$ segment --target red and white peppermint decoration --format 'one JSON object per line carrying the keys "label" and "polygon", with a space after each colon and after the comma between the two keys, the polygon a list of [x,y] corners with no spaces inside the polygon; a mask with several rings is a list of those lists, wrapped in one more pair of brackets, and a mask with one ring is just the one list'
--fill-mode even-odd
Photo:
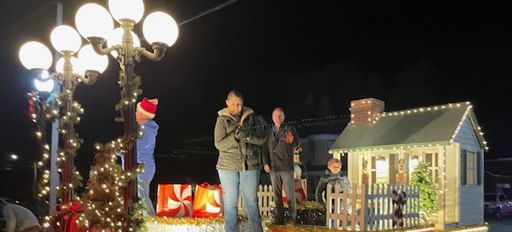
{"label": "red and white peppermint decoration", "polygon": [[167,184],[163,185],[159,185],[158,187],[157,216],[178,217],[187,217],[192,215],[192,195],[191,186],[184,184]]}

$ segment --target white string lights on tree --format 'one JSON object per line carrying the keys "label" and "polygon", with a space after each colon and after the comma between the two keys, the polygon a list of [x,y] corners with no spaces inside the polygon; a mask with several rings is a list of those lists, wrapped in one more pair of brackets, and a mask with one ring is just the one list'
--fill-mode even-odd
{"label": "white string lights on tree", "polygon": [[95,163],[91,168],[91,175],[87,185],[87,190],[86,194],[82,199],[83,201],[84,211],[80,216],[78,223],[85,228],[95,228],[99,230],[108,228],[117,231],[121,231],[125,228],[133,228],[130,222],[141,220],[141,211],[143,206],[140,202],[134,205],[132,212],[125,208],[124,192],[129,181],[136,177],[137,174],[143,172],[143,167],[139,166],[132,171],[124,171],[117,161],[117,155],[123,155],[123,151],[128,147],[125,139],[119,138],[104,145],[98,144],[94,145],[98,153],[94,156]]}

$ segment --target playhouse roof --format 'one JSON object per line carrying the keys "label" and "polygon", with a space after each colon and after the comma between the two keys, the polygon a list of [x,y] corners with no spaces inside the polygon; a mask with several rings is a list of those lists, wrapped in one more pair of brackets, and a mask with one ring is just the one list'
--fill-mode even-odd
{"label": "playhouse roof", "polygon": [[[359,149],[370,149],[398,146],[425,146],[452,142],[465,118],[469,117],[472,124],[475,129],[480,129],[477,122],[470,102],[424,107],[391,112],[382,113],[375,122],[366,124],[349,124],[334,143],[330,150],[332,152],[341,152]],[[484,147],[484,141],[481,133],[476,133],[480,144]]]}

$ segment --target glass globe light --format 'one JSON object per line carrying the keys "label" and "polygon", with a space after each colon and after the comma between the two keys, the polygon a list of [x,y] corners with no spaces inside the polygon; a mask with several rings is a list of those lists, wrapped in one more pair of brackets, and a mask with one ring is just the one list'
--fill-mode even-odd
{"label": "glass globe light", "polygon": [[142,17],[144,13],[144,5],[143,0],[109,0],[108,3],[109,9],[114,19],[119,22],[124,19],[132,20],[135,23],[139,22]]}
{"label": "glass globe light", "polygon": [[49,49],[43,44],[39,42],[34,41],[30,41],[22,45],[19,51],[19,57],[20,61],[26,69],[30,70],[35,69],[41,69],[45,70],[50,68],[53,60],[52,55]]}
{"label": "glass globe light", "polygon": [[65,51],[76,53],[80,48],[82,43],[81,38],[77,31],[73,28],[67,25],[61,25],[54,28],[51,33],[50,38],[52,44],[54,48],[58,51],[62,53]]}
{"label": "glass globe light", "polygon": [[93,46],[89,44],[84,46],[83,46],[80,50],[78,54],[78,60],[80,64],[85,70],[89,70],[96,71],[100,73],[104,72],[106,69],[108,65],[108,57],[105,55],[100,55],[95,52],[92,47]]}
{"label": "glass globe light", "polygon": [[107,10],[103,7],[98,4],[94,3],[88,3],[79,8],[75,16],[75,23],[78,30],[83,37],[87,38],[94,37],[107,38],[108,34],[113,30],[114,24],[111,16]]}
{"label": "glass globe light", "polygon": [[36,78],[35,80],[34,78],[34,85],[39,92],[51,92],[54,88],[55,84],[53,79],[47,79],[42,81]]}
{"label": "glass globe light", "polygon": [[163,12],[158,11],[152,13],[145,18],[143,25],[143,33],[147,41],[151,44],[157,42],[163,43],[169,45],[167,46],[172,46],[176,41],[178,37],[179,31],[178,26],[175,20],[169,15]]}

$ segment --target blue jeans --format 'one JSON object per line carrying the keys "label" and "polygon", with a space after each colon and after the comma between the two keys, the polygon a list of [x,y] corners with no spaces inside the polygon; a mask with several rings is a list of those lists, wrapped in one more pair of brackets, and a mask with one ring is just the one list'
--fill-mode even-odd
{"label": "blue jeans", "polygon": [[156,213],[151,200],[150,195],[150,184],[151,180],[147,180],[143,178],[138,178],[137,183],[137,187],[138,195],[139,199],[143,200],[146,204],[146,209],[143,213],[144,216],[156,216]]}
{"label": "blue jeans", "polygon": [[260,171],[258,170],[241,171],[223,170],[218,170],[218,172],[223,191],[223,204],[225,223],[225,232],[233,232],[237,231],[238,215],[238,210],[239,188],[240,188],[249,220],[250,227],[252,232],[262,232],[261,220],[259,211],[257,194],[259,183],[259,177]]}

